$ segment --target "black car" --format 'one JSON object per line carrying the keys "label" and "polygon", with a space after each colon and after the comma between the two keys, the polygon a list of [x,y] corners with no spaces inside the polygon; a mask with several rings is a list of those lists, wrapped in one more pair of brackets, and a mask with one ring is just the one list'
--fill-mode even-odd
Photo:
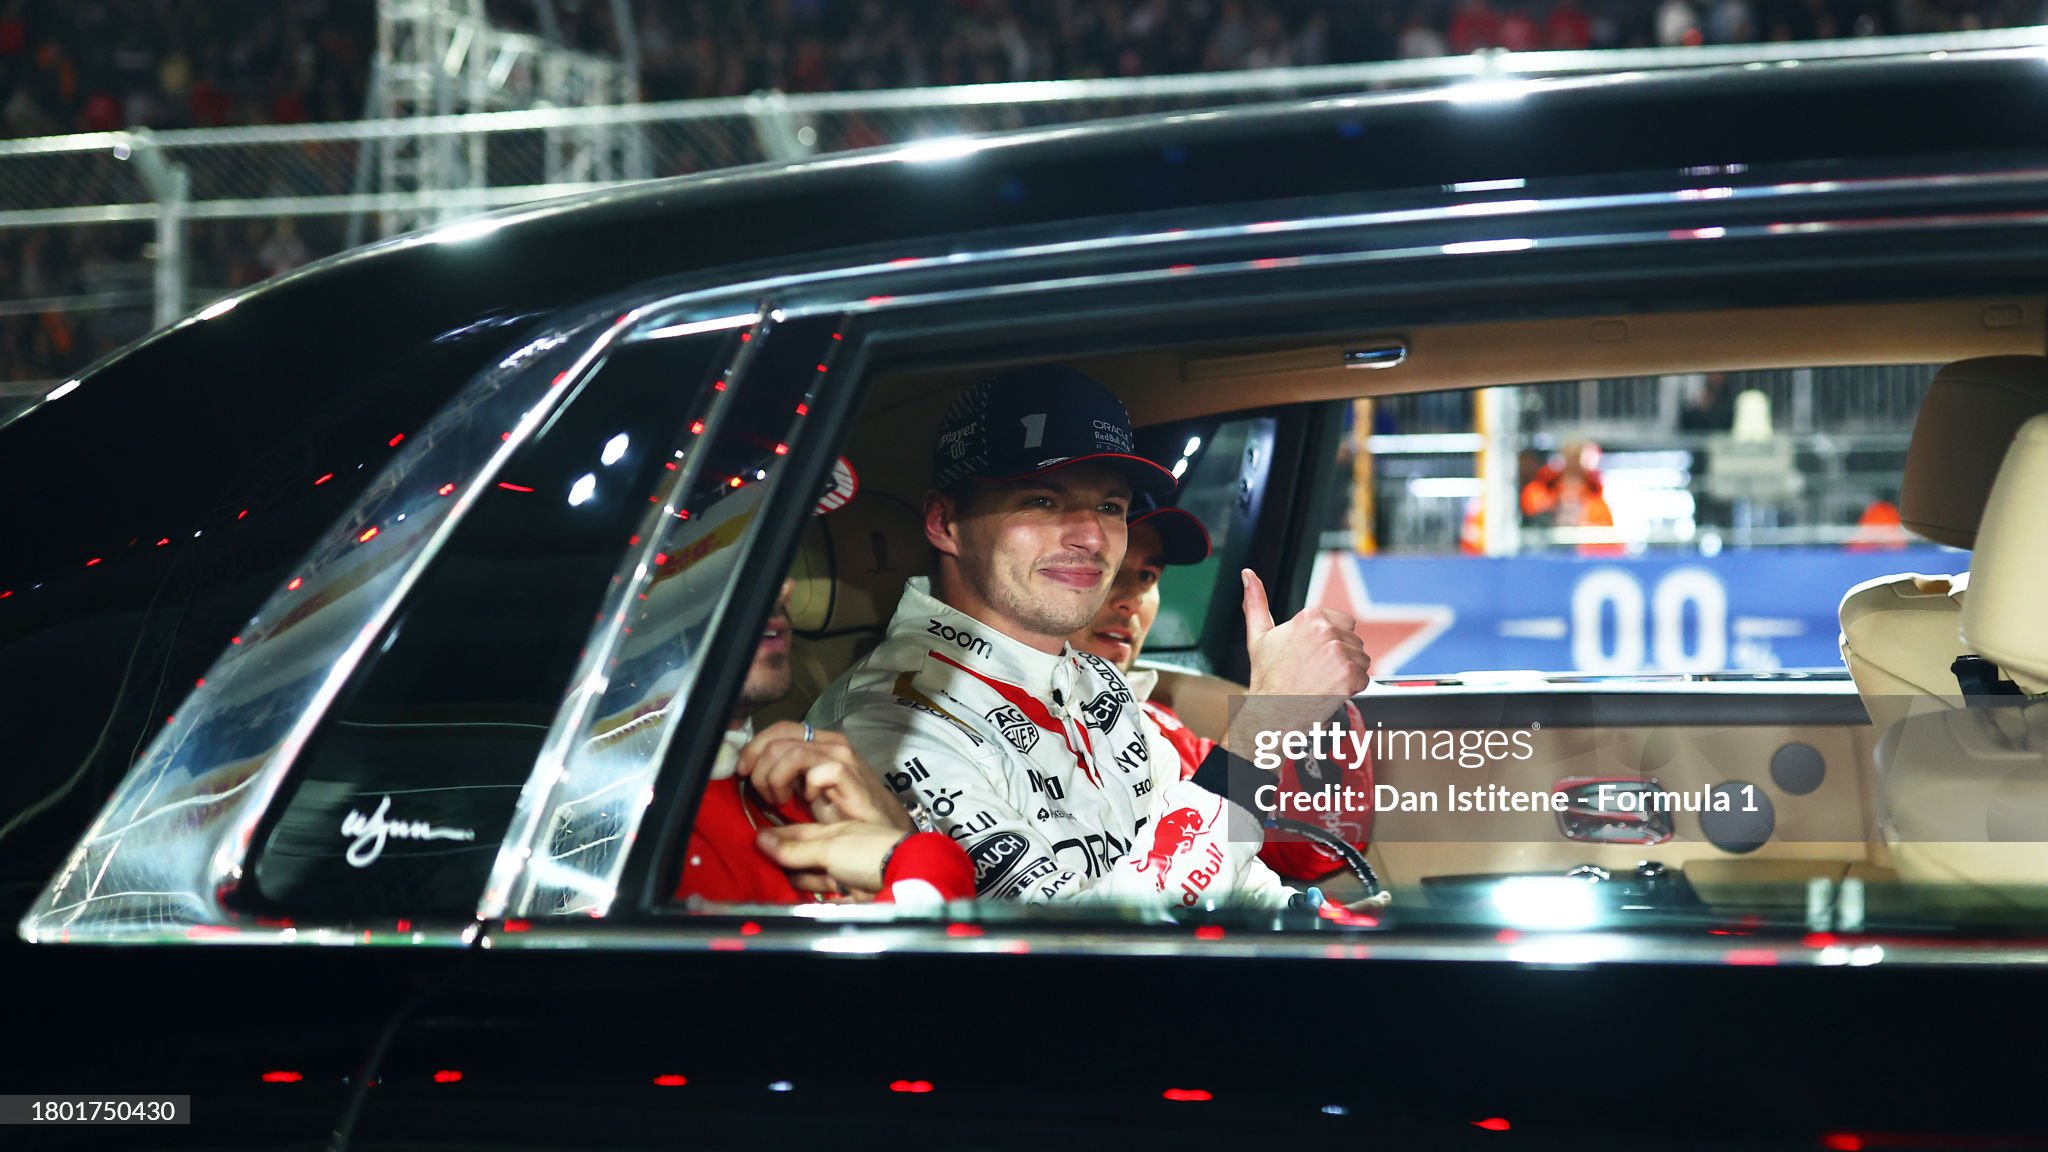
{"label": "black car", "polygon": [[[1421,729],[1547,731],[1531,774],[1577,782],[1569,812],[1514,814],[1462,834],[1380,812],[1370,862],[1395,899],[1377,915],[954,905],[946,912],[681,906],[671,899],[696,798],[781,578],[795,574],[800,677],[791,717],[864,649],[925,557],[913,522],[934,429],[959,386],[1000,366],[1059,361],[1084,367],[1123,396],[1146,442],[1179,457],[1218,546],[1176,605],[1176,699],[1219,701],[1248,677],[1234,568],[1256,568],[1285,609],[1306,601],[1349,399],[1536,381],[1806,365],[1931,364],[2048,353],[2048,73],[2036,51],[1478,84],[952,141],[636,186],[462,222],[343,255],[226,299],[107,360],[0,427],[0,487],[17,495],[0,571],[9,886],[7,1093],[188,1093],[189,1127],[42,1127],[38,1139],[135,1146],[629,1147],[749,1144],[1233,1147],[1270,1137],[1348,1145],[2011,1147],[2044,1141],[2029,1089],[2042,933],[2027,877],[1928,876],[1892,859],[1872,760],[1879,739],[1846,673],[1398,682],[1359,697],[1369,720]],[[1749,820],[1630,817],[1560,755],[1679,791],[1748,788]],[[845,458],[861,495],[830,518],[808,514]],[[1395,755],[1382,782],[1420,779]]]}

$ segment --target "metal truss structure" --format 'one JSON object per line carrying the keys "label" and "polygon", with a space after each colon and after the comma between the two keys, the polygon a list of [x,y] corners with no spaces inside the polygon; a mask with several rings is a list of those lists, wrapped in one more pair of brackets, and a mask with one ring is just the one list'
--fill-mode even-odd
{"label": "metal truss structure", "polygon": [[[638,100],[638,78],[630,36],[631,22],[622,0],[613,0],[620,28],[629,30],[619,59],[607,59],[560,45],[551,0],[536,0],[542,35],[503,30],[490,23],[483,0],[380,0],[368,119],[419,124],[418,132],[394,131],[360,154],[356,190],[429,196],[492,186],[488,134],[435,131],[428,118],[488,112],[591,108],[632,104]],[[637,124],[597,120],[548,129],[543,146],[542,184],[609,183],[645,178],[647,167],[644,133]],[[437,206],[420,203],[379,212],[379,233],[387,236],[441,223],[468,210],[452,200]]]}

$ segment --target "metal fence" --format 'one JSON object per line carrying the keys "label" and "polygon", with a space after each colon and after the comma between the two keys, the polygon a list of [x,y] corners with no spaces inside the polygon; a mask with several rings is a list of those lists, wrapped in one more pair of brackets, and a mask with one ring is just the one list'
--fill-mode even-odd
{"label": "metal fence", "polygon": [[[586,108],[559,108],[309,125],[100,133],[0,142],[0,382],[0,401],[39,394],[100,355],[246,284],[380,235],[385,220],[456,217],[484,210],[654,178],[869,146],[1157,112],[1400,87],[1649,69],[2041,47],[2048,44],[2048,27],[1884,39],[1597,52],[1489,53],[1465,57],[1154,78],[997,84],[951,88],[809,95],[767,93],[737,98]],[[364,176],[380,152],[453,146],[465,150],[468,186],[379,193]]]}

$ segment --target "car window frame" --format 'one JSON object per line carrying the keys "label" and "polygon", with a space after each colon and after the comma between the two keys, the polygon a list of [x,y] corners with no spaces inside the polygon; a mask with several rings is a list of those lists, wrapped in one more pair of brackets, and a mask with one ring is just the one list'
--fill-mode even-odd
{"label": "car window frame", "polygon": [[[921,341],[920,351],[999,346],[990,333],[1002,332],[1014,343],[1032,331],[1103,330],[1185,307],[1191,284],[1213,286],[1193,315],[1262,316],[1284,330],[1288,312],[1315,303],[1310,321],[1330,330],[1326,306],[1429,290],[1441,295],[1480,290],[1485,307],[1500,308],[1508,286],[1570,279],[1600,286],[1671,282],[1690,275],[1755,276],[1759,244],[1786,267],[1812,266],[1813,245],[1840,245],[1903,270],[1931,260],[1955,261],[1958,239],[2013,265],[2030,253],[2009,228],[2042,214],[1985,211],[1972,218],[1959,204],[1970,185],[1992,200],[2011,197],[2025,180],[2009,172],[1948,178],[1914,175],[1860,186],[1848,181],[1764,187],[1745,197],[1703,199],[1694,188],[1627,195],[1634,231],[1616,232],[1600,212],[1613,197],[1579,196],[1567,204],[1490,200],[1482,211],[1457,202],[1424,209],[1273,221],[1271,204],[1202,211],[1206,220],[1227,215],[1231,222],[1133,235],[1112,221],[1093,239],[1009,250],[998,233],[957,237],[949,253],[794,273],[679,292],[650,285],[613,296],[627,309],[605,330],[616,335],[659,314],[772,296],[788,318],[840,313],[874,327],[877,349],[892,340]],[[1890,202],[1898,192],[1938,183],[1944,197],[1926,196],[1918,215],[1900,214]],[[1938,255],[1896,243],[1900,234],[1932,238],[1942,228]],[[1709,225],[1745,198],[1754,223]],[[725,626],[709,652],[730,651],[739,634]],[[1668,258],[1647,272],[1642,258],[1652,247]],[[1788,229],[1782,218],[1809,209],[1810,222]],[[795,547],[793,535],[776,543],[785,561]],[[1062,264],[1088,252],[1083,273]],[[1297,236],[1299,256],[1250,255],[1291,249]],[[1285,585],[1298,603],[1301,572]],[[1880,201],[1890,216],[1862,219]],[[31,911],[23,929],[34,937],[38,912]],[[216,908],[207,924],[224,926]],[[2029,177],[2048,185],[2047,171]]]}

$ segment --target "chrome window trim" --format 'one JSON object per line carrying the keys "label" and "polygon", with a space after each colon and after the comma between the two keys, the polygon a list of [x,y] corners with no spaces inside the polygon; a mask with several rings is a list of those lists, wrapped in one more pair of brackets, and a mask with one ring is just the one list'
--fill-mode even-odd
{"label": "chrome window trim", "polygon": [[[676,441],[664,446],[682,459],[680,468],[664,472],[634,537],[638,544],[624,550],[548,735],[525,786],[477,907],[478,920],[500,917],[510,905],[526,916],[537,904],[552,902],[551,914],[604,915],[614,897],[628,846],[636,839],[655,775],[682,718],[695,715],[689,704],[701,666],[702,640],[723,622],[724,601],[700,622],[672,696],[654,715],[661,717],[652,752],[626,771],[585,750],[600,738],[594,731],[630,621],[639,619],[632,608],[651,584],[662,552],[672,550],[679,500],[700,478],[708,454],[689,450],[693,443],[710,445],[723,433],[730,411],[747,385],[746,376],[777,324],[767,304],[751,312],[685,326],[701,333],[708,323],[750,328],[749,338],[724,369],[699,434],[676,429]],[[599,824],[616,823],[617,830],[598,842],[572,842],[564,852],[549,852],[550,830],[593,819],[573,810],[608,794]],[[608,842],[618,846],[570,866],[565,860],[597,850]]]}
{"label": "chrome window trim", "polygon": [[[434,447],[485,422],[482,412],[531,401],[504,441],[486,456],[401,570],[384,582],[375,601],[353,606],[346,642],[334,642],[327,674],[290,715],[259,767],[225,794],[238,796],[217,831],[183,837],[210,846],[203,868],[163,860],[122,863],[141,878],[177,873],[129,894],[176,901],[180,913],[125,915],[98,892],[115,851],[87,870],[91,847],[172,810],[160,805],[119,828],[108,827],[122,809],[147,803],[167,772],[180,743],[218,707],[235,667],[248,666],[294,603],[290,588],[274,593],[250,623],[260,638],[225,653],[181,706],[188,723],[159,733],[19,927],[24,938],[114,941],[190,939],[195,929],[231,930],[241,940],[327,940],[326,928],[245,928],[231,922],[218,903],[218,883],[239,881],[247,836],[262,817],[302,745],[423,570],[507,459],[518,451],[611,342],[650,338],[668,327],[736,313],[735,300],[785,299],[775,318],[894,312],[976,299],[1158,282],[1177,277],[1229,275],[1509,252],[1649,246],[1716,239],[1841,232],[1911,232],[1963,225],[2048,225],[2048,212],[1958,212],[1690,229],[1584,233],[1538,238],[1511,237],[1277,258],[1215,260],[1202,265],[1032,278],[1029,261],[1096,249],[1186,246],[1263,235],[1354,231],[1395,224],[1514,219],[1710,201],[1782,201],[1793,207],[1839,195],[1926,187],[2005,190],[2048,181],[2048,168],[1995,171],[1794,182],[1740,189],[1690,189],[1617,195],[1490,201],[1095,237],[788,273],[658,295],[639,292],[644,302],[606,322],[615,310],[594,311],[550,333],[560,340],[601,328],[548,385],[540,368],[571,356],[529,346],[472,383],[399,457],[315,550],[313,566],[347,553],[354,535],[400,505],[396,489]],[[874,292],[933,273],[987,269],[983,284],[881,296]],[[527,868],[508,879],[495,866],[486,910],[505,897],[498,886],[530,882]],[[552,788],[539,764],[526,789]],[[65,896],[74,878],[88,885],[83,900]],[[404,498],[430,508],[436,503],[409,492]],[[1258,212],[1258,204],[1208,211]],[[511,401],[511,384],[530,386]],[[451,935],[467,939],[474,925]]]}
{"label": "chrome window trim", "polygon": [[[1474,200],[1417,208],[1398,208],[1188,228],[1165,227],[1131,234],[1101,233],[1079,240],[1041,242],[781,273],[709,288],[688,290],[647,306],[654,310],[703,306],[709,299],[739,296],[776,297],[791,317],[822,311],[877,312],[945,300],[935,294],[870,296],[857,293],[805,295],[799,304],[785,298],[794,290],[999,265],[1110,249],[1172,247],[1269,235],[1309,235],[1396,225],[1446,223],[1496,217],[1536,218],[1711,203],[1745,204],[1755,201],[1803,204],[1815,199],[1901,192],[1927,187],[1978,191],[2037,186],[2048,195],[2048,166],[1996,170],[1794,181],[1740,188],[1717,185],[1663,191],[1498,200]],[[1738,233],[1709,226],[1677,235],[1663,229],[1548,238],[1551,247],[1570,239],[1586,242],[1572,246],[1720,239],[1727,235],[1771,235],[1789,231],[1822,232],[1880,226],[1899,227],[1918,221],[1937,227],[1971,222],[1977,217],[1967,214],[1869,217],[1860,221],[1784,221]],[[1101,283],[1126,284],[1133,275],[1155,278],[1214,270],[1233,271],[1262,266],[1255,259],[1191,269],[1155,269],[1132,273],[1107,273]],[[1066,288],[1097,282],[1088,276],[1032,281],[1028,287]],[[1447,254],[1441,244],[1387,250],[1406,258]],[[2004,212],[1981,215],[1999,222],[2034,223],[2038,214]],[[658,320],[627,340],[659,338],[669,322]],[[1248,204],[1221,209],[1256,215],[1260,205]],[[987,292],[985,286],[960,291]]]}
{"label": "chrome window trim", "polygon": [[761,909],[772,928],[748,935],[740,923],[586,927],[563,923],[488,924],[479,942],[487,950],[812,954],[832,956],[895,955],[1054,955],[1065,957],[1263,959],[1404,962],[1473,962],[1568,968],[1615,964],[1766,965],[1789,967],[1910,967],[2048,966],[2048,938],[2000,940],[1829,933],[1789,936],[1688,937],[1664,932],[1592,931],[1449,932],[1427,929],[1408,932],[1358,929],[1289,932],[1232,929],[1216,938],[1199,937],[1195,926],[1146,928],[1104,924],[1108,931],[976,921],[971,913],[954,922],[973,926],[972,934],[949,934],[933,922],[877,921],[852,915],[787,916],[787,909]]}

